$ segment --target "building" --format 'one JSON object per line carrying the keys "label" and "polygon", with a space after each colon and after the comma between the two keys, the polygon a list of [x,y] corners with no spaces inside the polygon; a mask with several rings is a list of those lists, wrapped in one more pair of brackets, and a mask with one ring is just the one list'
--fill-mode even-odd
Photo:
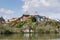
{"label": "building", "polygon": [[17,19],[15,18],[13,18],[11,19],[7,21],[6,20],[6,24],[8,24],[15,23]]}
{"label": "building", "polygon": [[23,15],[22,17],[18,18],[18,20],[23,21],[30,20],[30,15]]}
{"label": "building", "polygon": [[15,18],[13,18],[8,21],[14,21],[18,19]]}

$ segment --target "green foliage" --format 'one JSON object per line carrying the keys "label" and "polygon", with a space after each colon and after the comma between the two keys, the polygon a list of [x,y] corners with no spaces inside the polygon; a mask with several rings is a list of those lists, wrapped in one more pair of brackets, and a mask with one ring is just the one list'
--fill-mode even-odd
{"label": "green foliage", "polygon": [[5,19],[2,17],[0,17],[0,23],[5,22]]}
{"label": "green foliage", "polygon": [[23,27],[23,25],[27,22],[24,21],[22,22],[21,22],[17,24],[17,28],[19,28]]}
{"label": "green foliage", "polygon": [[[9,30],[13,31],[11,30],[15,31],[17,30],[18,31],[21,31],[18,29],[17,28],[23,29],[29,27],[31,27],[32,28],[34,32],[38,32],[42,33],[46,32],[44,33],[55,32],[53,31],[57,32],[56,29],[58,29],[58,25],[60,27],[58,23],[57,22],[52,20],[52,22],[46,21],[41,21],[37,22],[34,16],[31,16],[31,20],[23,21],[15,24],[14,22],[14,24],[12,23],[9,27],[7,23],[7,25],[2,27],[2,24],[0,28],[7,30]],[[16,30],[12,30],[14,29],[16,29]],[[11,26],[12,24],[12,28]]]}

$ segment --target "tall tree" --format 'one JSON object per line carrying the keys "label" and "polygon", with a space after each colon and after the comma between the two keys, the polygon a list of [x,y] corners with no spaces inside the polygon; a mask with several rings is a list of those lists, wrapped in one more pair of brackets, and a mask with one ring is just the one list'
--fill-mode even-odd
{"label": "tall tree", "polygon": [[6,22],[4,21],[6,20],[2,17],[0,17],[0,23]]}

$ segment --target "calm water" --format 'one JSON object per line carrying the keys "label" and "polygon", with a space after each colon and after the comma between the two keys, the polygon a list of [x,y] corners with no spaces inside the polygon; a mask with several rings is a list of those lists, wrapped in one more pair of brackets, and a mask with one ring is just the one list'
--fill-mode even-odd
{"label": "calm water", "polygon": [[1,34],[3,35],[0,35],[0,40],[60,40],[60,35],[58,34],[15,34],[5,35]]}

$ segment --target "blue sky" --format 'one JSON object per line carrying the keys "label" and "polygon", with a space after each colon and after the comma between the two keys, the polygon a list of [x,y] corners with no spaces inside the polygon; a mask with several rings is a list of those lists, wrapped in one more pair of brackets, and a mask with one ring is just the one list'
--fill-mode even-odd
{"label": "blue sky", "polygon": [[[60,0],[0,0],[0,16],[2,16],[6,19],[8,19],[15,18],[16,16],[16,18],[21,16],[21,15],[25,13],[26,14],[33,14],[34,15],[35,14],[39,14],[40,15],[49,17],[53,19],[60,19]],[[36,13],[36,12],[37,12],[38,13]]]}
{"label": "blue sky", "polygon": [[[0,0],[0,16],[2,16],[6,19],[11,19],[9,18],[17,17],[21,16],[23,12],[22,13],[22,8],[23,2],[20,0]],[[10,12],[7,11],[10,10]]]}

